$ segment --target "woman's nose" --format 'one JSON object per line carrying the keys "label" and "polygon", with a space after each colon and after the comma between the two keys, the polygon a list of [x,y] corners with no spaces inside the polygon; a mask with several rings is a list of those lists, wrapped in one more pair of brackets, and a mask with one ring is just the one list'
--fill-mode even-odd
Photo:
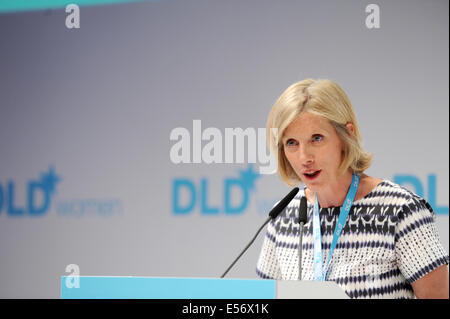
{"label": "woman's nose", "polygon": [[309,165],[313,163],[314,161],[314,157],[309,147],[305,146],[306,145],[301,145],[299,149],[299,159],[302,165]]}

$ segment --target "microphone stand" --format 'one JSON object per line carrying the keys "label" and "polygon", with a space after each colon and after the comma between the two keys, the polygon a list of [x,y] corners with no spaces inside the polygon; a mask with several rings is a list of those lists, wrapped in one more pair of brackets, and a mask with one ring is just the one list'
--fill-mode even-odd
{"label": "microphone stand", "polygon": [[299,248],[298,246],[299,254],[299,274],[298,279],[301,280],[302,280],[302,242],[303,232],[304,222],[300,222],[299,227]]}
{"label": "microphone stand", "polygon": [[271,220],[276,218],[287,206],[299,191],[299,187],[295,187],[274,207],[272,209],[269,214],[269,217],[259,229],[251,241],[233,262],[224,273],[220,278],[224,278],[225,276],[238,260],[242,256],[255,240],[258,235],[261,231],[267,224]]}
{"label": "microphone stand", "polygon": [[259,229],[253,238],[250,242],[239,255],[228,268],[222,275],[220,278],[224,278],[225,276],[234,265],[239,259],[246,251],[252,244],[254,242],[258,235],[261,231],[272,218],[273,217],[269,217]]}
{"label": "microphone stand", "polygon": [[298,279],[302,281],[302,241],[304,224],[306,223],[307,219],[307,201],[305,196],[301,198],[299,209],[299,213],[297,221],[299,224],[299,248],[298,246],[299,254],[299,272]]}

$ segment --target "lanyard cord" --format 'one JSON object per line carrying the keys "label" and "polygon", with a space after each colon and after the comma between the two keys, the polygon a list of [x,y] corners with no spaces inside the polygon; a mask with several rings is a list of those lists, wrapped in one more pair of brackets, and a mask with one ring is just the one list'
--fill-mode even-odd
{"label": "lanyard cord", "polygon": [[360,176],[357,174],[353,174],[351,184],[345,200],[343,206],[341,207],[339,216],[334,233],[326,265],[323,268],[321,233],[320,228],[319,207],[317,195],[315,193],[315,199],[313,217],[313,229],[314,251],[314,279],[320,281],[325,280],[330,262],[337,243],[345,224],[356,194],[359,184]]}

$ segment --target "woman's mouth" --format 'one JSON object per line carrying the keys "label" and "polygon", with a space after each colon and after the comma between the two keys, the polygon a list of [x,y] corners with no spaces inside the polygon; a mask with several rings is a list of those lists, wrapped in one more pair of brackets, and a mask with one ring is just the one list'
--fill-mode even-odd
{"label": "woman's mouth", "polygon": [[311,181],[317,178],[320,174],[321,170],[315,170],[317,171],[312,171],[306,172],[303,174],[308,181]]}

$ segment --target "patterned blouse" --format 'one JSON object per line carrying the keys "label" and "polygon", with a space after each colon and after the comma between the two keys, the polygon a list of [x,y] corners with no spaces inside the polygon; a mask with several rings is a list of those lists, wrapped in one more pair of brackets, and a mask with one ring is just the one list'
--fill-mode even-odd
{"label": "patterned blouse", "polygon": [[[408,190],[388,180],[385,180],[379,184],[365,197],[354,202],[332,257],[327,274],[326,280],[335,281],[346,293],[351,298],[415,298],[411,283],[442,265],[449,263],[449,257],[441,244],[435,224],[435,214],[427,201]],[[298,280],[299,267],[298,263],[299,225],[296,220],[301,198],[305,195],[302,189],[288,206],[283,213],[269,223],[256,269],[257,275],[262,278],[281,280]],[[302,250],[302,280],[313,280],[313,249],[312,222],[313,204],[308,202],[308,220],[303,229]],[[327,261],[330,247],[339,213],[340,207],[320,208],[323,264]]]}

